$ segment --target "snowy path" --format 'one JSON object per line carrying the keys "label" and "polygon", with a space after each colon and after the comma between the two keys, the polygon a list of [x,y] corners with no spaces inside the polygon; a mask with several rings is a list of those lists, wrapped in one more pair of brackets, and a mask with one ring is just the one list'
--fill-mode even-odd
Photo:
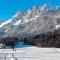
{"label": "snowy path", "polygon": [[[16,48],[16,51],[14,51],[11,49],[0,49],[0,60],[14,60],[13,57],[17,58],[17,60],[60,60],[60,48],[40,48],[36,47],[32,46],[34,47],[21,48]],[[3,57],[3,58],[2,59],[2,57]]]}

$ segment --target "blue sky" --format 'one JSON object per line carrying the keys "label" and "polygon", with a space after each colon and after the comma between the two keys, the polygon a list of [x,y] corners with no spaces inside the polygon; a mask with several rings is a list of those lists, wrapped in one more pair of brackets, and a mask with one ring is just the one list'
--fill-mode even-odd
{"label": "blue sky", "polygon": [[6,20],[12,17],[19,9],[23,9],[27,10],[33,6],[36,5],[44,5],[42,4],[46,3],[51,6],[51,4],[52,2],[54,6],[55,6],[60,4],[60,0],[0,0],[0,19],[2,19]]}

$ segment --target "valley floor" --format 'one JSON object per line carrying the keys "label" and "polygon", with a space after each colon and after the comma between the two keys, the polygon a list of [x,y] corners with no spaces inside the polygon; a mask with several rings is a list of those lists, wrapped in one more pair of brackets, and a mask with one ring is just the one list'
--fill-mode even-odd
{"label": "valley floor", "polygon": [[23,48],[15,48],[14,52],[13,49],[0,49],[0,60],[60,60],[60,48],[40,48],[34,46]]}

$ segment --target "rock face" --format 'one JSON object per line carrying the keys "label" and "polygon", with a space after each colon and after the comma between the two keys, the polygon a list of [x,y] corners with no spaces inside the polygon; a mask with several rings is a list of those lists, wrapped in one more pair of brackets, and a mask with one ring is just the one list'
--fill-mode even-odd
{"label": "rock face", "polygon": [[[15,15],[10,19],[8,21],[4,22],[0,25],[0,33],[2,33],[2,36],[1,34],[0,38],[5,38],[10,37],[8,38],[12,37],[14,40],[14,37],[17,37],[20,41],[21,39],[25,42],[24,40],[27,39],[25,40],[32,42],[30,44],[38,46],[46,46],[45,43],[46,43],[48,47],[48,44],[50,44],[51,41],[51,44],[54,44],[52,43],[56,40],[54,36],[56,35],[57,37],[58,35],[55,34],[55,30],[58,30],[58,27],[60,27],[60,10],[58,9],[54,10],[50,10],[46,4],[45,5],[41,7],[39,6],[36,7],[36,6],[33,7],[26,12],[23,10],[17,12],[16,15]],[[35,36],[37,36],[35,35],[42,36],[42,38],[40,37],[36,39],[33,38]],[[56,46],[54,45],[50,45],[51,46]],[[50,40],[50,36],[52,39]],[[32,38],[30,37],[31,35],[32,37]],[[29,37],[28,38],[28,39],[25,38]],[[8,41],[10,41],[9,38]],[[40,40],[41,43],[39,43]],[[45,45],[40,45],[43,44]],[[58,34],[60,34],[59,32]],[[49,34],[51,35],[48,35]]]}
{"label": "rock face", "polygon": [[44,33],[49,31],[53,31],[57,28],[55,27],[60,24],[60,13],[59,9],[55,10],[50,10],[46,4],[45,5],[41,7],[39,6],[35,6],[30,9],[27,11],[21,10],[16,13],[16,15],[15,15],[10,19],[8,21],[4,22],[0,25],[0,33],[2,31],[4,34],[0,37],[9,37],[7,36],[13,37],[27,35],[25,34],[32,35],[39,34],[43,32]]}

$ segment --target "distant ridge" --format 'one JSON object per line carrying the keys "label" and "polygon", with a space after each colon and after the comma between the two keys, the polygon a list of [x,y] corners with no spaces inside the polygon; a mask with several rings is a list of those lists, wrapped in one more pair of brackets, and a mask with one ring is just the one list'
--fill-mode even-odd
{"label": "distant ridge", "polygon": [[[1,23],[0,26],[0,33],[4,33],[4,34],[0,36],[0,37],[4,37],[11,36],[9,37],[13,36],[11,37],[15,36],[19,36],[20,34],[20,36],[28,34],[28,35],[42,33],[42,32],[45,33],[43,32],[54,31],[56,28],[57,30],[60,26],[60,6],[56,6],[56,8],[51,10],[50,8],[49,10],[49,6],[46,4],[42,5],[44,6],[34,6],[27,11],[21,10],[16,13],[12,18],[7,20],[7,21]],[[52,8],[52,7],[51,6],[51,8]]]}

